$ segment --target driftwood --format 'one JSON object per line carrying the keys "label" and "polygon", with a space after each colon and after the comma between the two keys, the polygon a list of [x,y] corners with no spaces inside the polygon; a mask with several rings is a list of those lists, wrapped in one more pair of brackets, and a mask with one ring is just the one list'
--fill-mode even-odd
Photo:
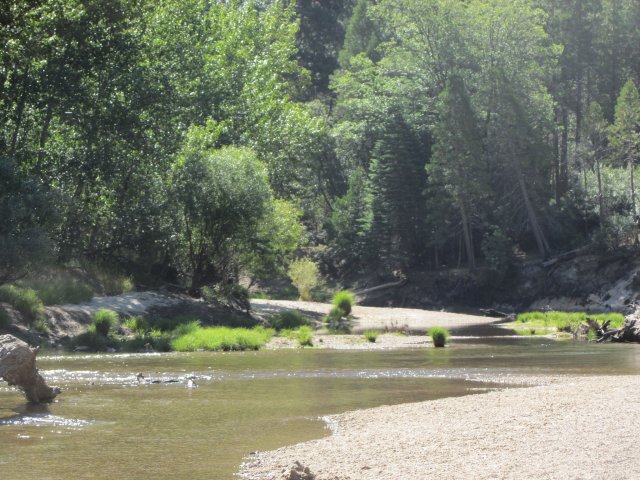
{"label": "driftwood", "polygon": [[394,272],[394,276],[398,278],[398,280],[394,282],[391,282],[368,288],[355,292],[354,291],[354,296],[358,297],[377,291],[389,288],[392,288],[404,286],[407,282],[407,277],[401,272]]}
{"label": "driftwood", "polygon": [[484,316],[502,318],[500,319],[507,320],[515,320],[515,314],[513,313],[508,313],[497,310],[492,308],[484,309],[480,308],[482,309],[478,309],[483,313]]}
{"label": "driftwood", "polygon": [[16,386],[23,391],[28,401],[35,403],[47,403],[53,401],[56,396],[60,393],[60,389],[56,387],[49,387],[36,368],[36,358],[37,348],[33,349],[26,343],[10,335],[0,335],[0,378],[6,380],[10,386]]}

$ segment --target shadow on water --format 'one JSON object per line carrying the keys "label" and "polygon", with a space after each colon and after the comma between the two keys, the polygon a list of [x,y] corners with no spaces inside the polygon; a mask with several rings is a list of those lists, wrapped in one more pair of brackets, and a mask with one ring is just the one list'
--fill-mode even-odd
{"label": "shadow on water", "polygon": [[[45,404],[40,404],[26,403],[18,407],[10,409],[15,414],[7,416],[0,416],[0,426],[7,425],[12,425],[23,424],[27,421],[41,417],[43,418],[50,415],[49,405]],[[1,408],[0,412],[2,412]]]}

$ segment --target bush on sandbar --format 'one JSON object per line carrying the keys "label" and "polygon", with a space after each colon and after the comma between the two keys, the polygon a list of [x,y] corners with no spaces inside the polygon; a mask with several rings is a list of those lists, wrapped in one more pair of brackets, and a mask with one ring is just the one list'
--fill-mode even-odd
{"label": "bush on sandbar", "polygon": [[332,303],[335,307],[340,308],[347,316],[351,314],[352,308],[355,304],[355,299],[352,293],[348,291],[344,290],[336,293],[333,298]]}
{"label": "bush on sandbar", "polygon": [[432,339],[433,345],[436,347],[444,347],[450,335],[449,331],[447,329],[440,327],[433,327],[429,329],[428,334]]}

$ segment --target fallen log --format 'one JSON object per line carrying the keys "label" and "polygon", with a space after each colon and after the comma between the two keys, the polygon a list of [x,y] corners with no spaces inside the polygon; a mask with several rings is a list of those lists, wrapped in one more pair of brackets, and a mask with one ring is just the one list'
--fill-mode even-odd
{"label": "fallen log", "polygon": [[27,344],[11,335],[0,335],[0,378],[5,380],[11,386],[16,386],[23,391],[28,401],[32,403],[48,403],[54,400],[56,396],[60,393],[60,389],[56,387],[49,387],[36,368],[36,355],[38,348],[33,349]]}
{"label": "fallen log", "polygon": [[640,343],[640,311],[636,310],[634,313],[626,317],[623,325],[612,337],[612,341],[617,342],[623,342]]}

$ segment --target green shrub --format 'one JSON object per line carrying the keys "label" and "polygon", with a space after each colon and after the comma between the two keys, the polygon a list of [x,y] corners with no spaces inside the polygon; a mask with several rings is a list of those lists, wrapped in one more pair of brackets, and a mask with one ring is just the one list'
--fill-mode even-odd
{"label": "green shrub", "polygon": [[432,339],[432,341],[435,347],[444,347],[447,342],[448,338],[450,335],[448,330],[444,328],[440,327],[433,327],[429,329],[428,334]]}
{"label": "green shrub", "polygon": [[374,343],[375,343],[380,333],[376,330],[368,330],[364,332],[364,336],[369,342]]}
{"label": "green shrub", "polygon": [[135,316],[126,319],[120,324],[125,328],[135,333],[144,333],[150,329],[150,325],[146,318],[139,316]]}
{"label": "green shrub", "polygon": [[324,321],[331,333],[350,333],[351,329],[350,322],[345,319],[345,313],[341,308],[337,307],[333,307],[330,311],[328,315],[324,317]]}
{"label": "green shrub", "polygon": [[112,329],[118,324],[119,318],[117,312],[107,309],[101,309],[94,313],[93,318],[92,326],[96,334],[100,336],[107,337]]}
{"label": "green shrub", "polygon": [[289,267],[288,274],[293,284],[298,290],[300,300],[307,301],[311,299],[311,290],[319,284],[319,273],[317,265],[312,261],[308,259],[302,259],[291,262]]}
{"label": "green shrub", "polygon": [[48,329],[48,325],[46,319],[43,317],[39,317],[41,318],[36,319],[33,325],[33,328],[38,332],[43,334],[47,333]]}
{"label": "green shrub", "polygon": [[270,319],[269,323],[271,327],[279,331],[285,329],[294,329],[304,325],[308,325],[309,321],[300,311],[296,310],[289,310],[291,311],[286,311],[279,314]]}
{"label": "green shrub", "polygon": [[109,347],[115,348],[118,344],[118,343],[115,339],[100,335],[97,334],[96,331],[87,331],[75,337],[71,343],[71,349],[78,347],[84,347],[94,351],[102,351]]}
{"label": "green shrub", "polygon": [[327,316],[324,317],[324,321],[330,325],[333,324],[341,322],[342,318],[345,317],[345,312],[339,307],[333,307],[330,311]]}
{"label": "green shrub", "polygon": [[212,351],[222,350],[224,351],[237,350],[257,350],[266,344],[275,332],[273,330],[256,327],[254,329],[219,327],[211,327],[209,328],[200,328],[188,334],[175,338],[171,343],[173,350],[180,351],[213,350]]}
{"label": "green shrub", "polygon": [[308,326],[301,326],[296,333],[296,340],[300,346],[313,346],[313,330]]}
{"label": "green shrub", "polygon": [[332,303],[334,306],[339,308],[343,311],[345,315],[350,315],[352,310],[353,305],[355,305],[355,299],[353,295],[348,291],[344,290],[336,293],[333,298]]}
{"label": "green shrub", "polygon": [[14,308],[23,314],[30,322],[34,322],[39,319],[44,317],[44,306],[37,294],[35,290],[28,288],[20,288],[13,285],[2,285],[0,288],[0,301],[8,303]]}

